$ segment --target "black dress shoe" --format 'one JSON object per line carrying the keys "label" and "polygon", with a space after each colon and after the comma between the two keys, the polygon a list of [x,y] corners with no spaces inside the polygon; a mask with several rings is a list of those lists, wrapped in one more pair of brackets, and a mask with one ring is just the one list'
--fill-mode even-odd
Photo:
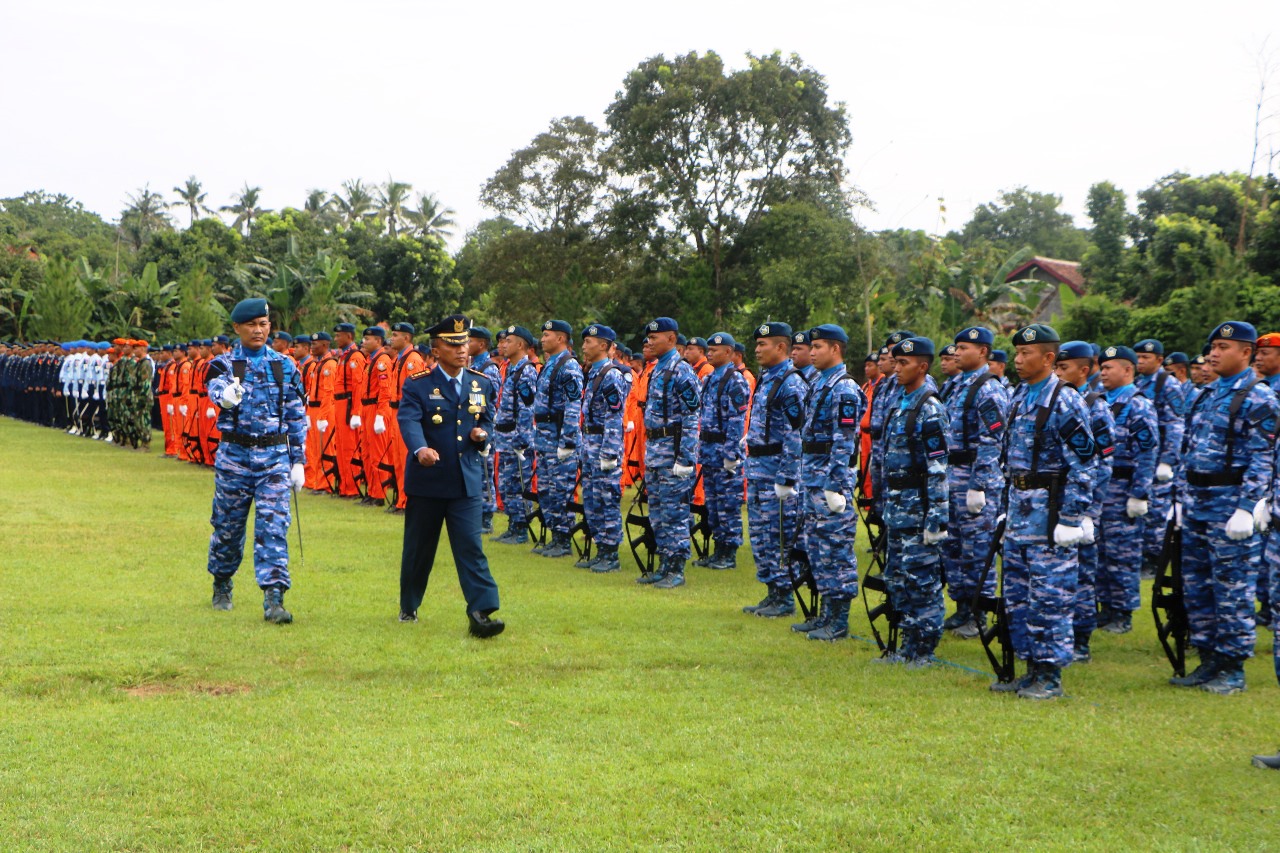
{"label": "black dress shoe", "polygon": [[492,619],[487,613],[480,611],[472,611],[468,613],[470,635],[480,638],[490,638],[502,633],[505,628],[505,623],[498,619]]}
{"label": "black dress shoe", "polygon": [[401,611],[399,615],[399,622],[411,622],[416,623],[418,620],[415,612],[411,611]]}

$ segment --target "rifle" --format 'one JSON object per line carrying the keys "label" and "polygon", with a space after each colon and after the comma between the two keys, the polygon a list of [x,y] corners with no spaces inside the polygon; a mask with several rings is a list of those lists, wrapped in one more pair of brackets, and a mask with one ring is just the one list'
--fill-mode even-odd
{"label": "rifle", "polygon": [[[526,522],[531,540],[539,544],[546,544],[548,531],[540,504],[538,492],[531,489],[531,484],[527,483],[524,476],[523,460],[518,455],[516,460],[522,498],[530,504],[532,508],[526,508]],[[538,531],[535,535],[532,523],[536,520],[538,524]],[[525,449],[525,453],[534,452],[530,449]]]}
{"label": "rifle", "polygon": [[[887,529],[882,518],[873,509],[872,500],[860,497],[857,501],[858,513],[866,527],[869,539],[869,556],[871,563],[862,580],[864,607],[874,639],[881,652],[881,658],[896,654],[899,640],[900,612],[893,605],[884,576],[884,569],[887,556]],[[877,592],[883,596],[882,602],[874,608],[870,605],[868,592]],[[887,640],[882,635],[876,624],[881,619],[885,619]]]}
{"label": "rifle", "polygon": [[[805,554],[794,546],[805,521],[804,512],[797,520],[793,540],[789,547],[785,541],[784,502],[780,497],[778,501],[779,511],[779,535],[780,559],[789,576],[791,589],[806,621],[811,620],[818,612],[820,596],[812,568]],[[801,595],[801,588],[809,590],[807,595]],[[797,563],[804,567],[799,573],[796,569]],[[796,499],[804,499],[797,495]]]}
{"label": "rifle", "polygon": [[626,515],[625,523],[628,545],[643,577],[653,572],[657,556],[656,540],[649,517],[647,495],[647,484],[643,475],[636,481],[636,490]]}
{"label": "rifle", "polygon": [[694,496],[699,482],[704,482],[701,464],[699,465],[693,487],[690,493],[690,507],[694,522],[690,528],[690,539],[692,548],[697,558],[702,559],[707,557],[711,549],[712,530],[709,519],[709,512],[705,503],[701,504],[694,503]]}
{"label": "rifle", "polygon": [[1153,585],[1151,607],[1159,641],[1177,677],[1185,676],[1186,651],[1189,640],[1189,622],[1185,605],[1182,569],[1182,512],[1176,491],[1173,496],[1172,517],[1167,527],[1158,568]]}
{"label": "rifle", "polygon": [[[992,596],[983,595],[983,591],[994,568],[995,559],[1000,550],[1006,525],[1006,518],[1002,515],[998,520],[986,560],[984,570],[976,588],[972,604],[973,613],[980,627],[979,636],[984,650],[992,666],[998,682],[1011,683],[1014,679],[1016,660],[1010,634],[1007,612],[1003,589],[1003,572],[1001,568],[996,594]],[[985,617],[988,613],[994,616],[989,626]],[[999,656],[992,648],[998,644]]]}
{"label": "rifle", "polygon": [[[580,488],[582,480],[582,473],[579,469],[574,491],[571,495],[566,508],[571,512],[581,517],[570,527],[569,534],[570,542],[579,560],[589,559],[591,555],[593,546],[593,537],[585,516],[584,498],[575,499],[575,495],[581,495]],[[581,545],[577,537],[581,537]]]}

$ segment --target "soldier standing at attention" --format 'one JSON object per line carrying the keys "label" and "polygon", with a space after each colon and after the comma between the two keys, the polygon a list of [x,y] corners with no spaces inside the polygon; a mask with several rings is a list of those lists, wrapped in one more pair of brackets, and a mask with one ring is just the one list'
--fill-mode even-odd
{"label": "soldier standing at attention", "polygon": [[406,322],[399,322],[391,325],[390,346],[394,359],[388,405],[392,415],[387,422],[387,436],[388,446],[386,457],[379,467],[378,477],[384,482],[384,489],[388,487],[394,488],[397,501],[386,509],[390,514],[403,514],[407,501],[404,483],[404,475],[407,453],[400,433],[398,414],[403,398],[403,387],[408,377],[426,368],[424,357],[413,347],[414,326]]}
{"label": "soldier standing at attention", "polygon": [[1028,674],[1016,682],[992,684],[995,692],[1016,691],[1020,697],[1039,700],[1061,697],[1061,672],[1074,658],[1072,619],[1078,564],[1077,547],[1085,537],[1082,522],[1091,499],[1097,453],[1082,397],[1053,374],[1061,338],[1048,325],[1032,324],[1014,334],[1015,366],[1021,381],[1013,396],[1004,447],[1008,485],[1005,496],[1006,530],[1003,547],[1004,593],[1015,655],[1028,661]]}
{"label": "soldier standing at attention", "polygon": [[306,387],[310,423],[316,433],[315,444],[313,488],[336,496],[338,471],[334,425],[339,414],[335,398],[335,390],[339,368],[338,358],[330,349],[332,338],[328,331],[320,331],[312,335],[311,351],[315,364],[310,375],[311,381]]}
{"label": "soldier standing at attention", "polygon": [[866,399],[854,380],[848,376],[843,361],[848,342],[847,333],[837,325],[823,324],[804,333],[815,373],[810,391],[811,403],[802,433],[800,483],[803,489],[804,512],[808,519],[807,556],[821,600],[820,612],[805,622],[792,626],[793,631],[806,633],[809,639],[832,641],[847,638],[849,609],[858,589],[857,559],[855,549],[857,521],[854,505],[860,422]]}
{"label": "soldier standing at attention", "polygon": [[1006,390],[1012,390],[1012,385],[1006,375],[1007,363],[1008,357],[1005,350],[992,350],[988,366],[997,379]]}
{"label": "soldier standing at attention", "polygon": [[1153,577],[1162,553],[1168,519],[1173,500],[1173,481],[1181,460],[1186,412],[1181,384],[1162,368],[1164,350],[1161,342],[1154,339],[1143,339],[1133,346],[1138,358],[1138,375],[1135,382],[1137,390],[1154,403],[1160,426],[1160,451],[1151,501],[1151,511],[1144,524],[1144,542],[1143,571],[1146,576]]}
{"label": "soldier standing at attention", "polygon": [[752,401],[746,435],[746,467],[748,529],[758,580],[767,586],[766,596],[757,604],[745,606],[742,612],[770,618],[778,618],[794,614],[793,580],[783,561],[790,556],[782,549],[795,542],[801,502],[795,499],[800,471],[807,385],[790,358],[794,332],[787,323],[766,321],[755,329],[755,353],[762,370]]}
{"label": "soldier standing at attention", "polygon": [[[469,331],[468,349],[470,368],[488,376],[495,389],[501,389],[503,382],[502,373],[497,362],[491,356],[489,350],[493,334],[486,328],[474,325]],[[484,470],[485,499],[482,520],[482,533],[489,534],[493,532],[492,519],[497,510],[497,502],[492,449],[491,445],[482,453]]]}
{"label": "soldier standing at attention", "polygon": [[958,378],[962,372],[957,363],[957,346],[953,343],[943,347],[939,355],[939,370],[945,378],[938,395],[939,398],[945,405]]}
{"label": "soldier standing at attention", "polygon": [[576,567],[590,568],[597,573],[620,571],[618,551],[622,536],[621,503],[621,463],[623,455],[623,410],[628,390],[620,368],[608,358],[608,352],[617,334],[607,326],[592,324],[582,333],[582,353],[587,366],[582,407],[583,426],[579,457],[585,522],[597,550],[594,558],[577,562]]}
{"label": "soldier standing at attention", "polygon": [[522,326],[509,326],[501,344],[508,366],[499,398],[499,406],[496,418],[494,443],[498,452],[499,489],[508,519],[508,530],[492,541],[505,544],[527,544],[529,505],[523,494],[532,488],[533,466],[532,448],[535,437],[533,406],[537,391],[538,372],[527,355],[534,342],[533,334]]}
{"label": "soldier standing at attention", "polygon": [[809,330],[794,331],[792,338],[791,357],[794,367],[799,371],[807,386],[812,390],[819,371],[813,364],[811,348],[811,339]]}
{"label": "soldier standing at attention", "polygon": [[255,508],[254,566],[257,583],[264,593],[264,620],[278,624],[290,623],[293,617],[283,606],[284,592],[290,588],[287,535],[291,517],[288,489],[301,490],[304,484],[304,453],[307,425],[300,377],[290,360],[266,346],[270,328],[267,301],[261,298],[242,300],[230,314],[239,341],[228,354],[217,356],[206,373],[209,397],[221,407],[222,446],[217,454],[208,571],[213,577],[213,607],[219,610],[232,609],[233,577],[242,561],[247,517],[251,502]]}
{"label": "soldier standing at attention", "polygon": [[1245,690],[1244,661],[1253,654],[1255,639],[1254,589],[1259,572],[1263,545],[1253,516],[1272,488],[1277,411],[1276,393],[1250,369],[1256,350],[1257,332],[1251,324],[1231,320],[1216,327],[1209,337],[1208,363],[1219,378],[1195,402],[1187,423],[1185,466],[1179,474],[1184,514],[1182,574],[1191,645],[1197,649],[1201,664],[1185,677],[1170,679],[1175,686],[1195,686],[1221,696]]}
{"label": "soldier standing at attention", "polygon": [[639,579],[639,583],[652,583],[655,588],[672,589],[683,585],[685,566],[690,554],[690,509],[700,432],[698,417],[700,404],[698,380],[692,369],[681,357],[676,347],[678,324],[670,317],[658,317],[646,326],[646,338],[650,352],[656,360],[652,367],[644,405],[645,447],[645,467],[650,516],[660,565],[654,572]]}
{"label": "soldier standing at attention", "polygon": [[718,332],[709,337],[708,358],[714,370],[702,382],[699,457],[702,468],[709,522],[716,548],[704,564],[711,569],[736,569],[736,553],[742,542],[743,473],[741,468],[743,455],[742,442],[745,432],[745,416],[750,404],[750,390],[746,381],[733,366],[734,339],[726,332]]}
{"label": "soldier standing at attention", "polygon": [[338,360],[334,395],[336,423],[332,427],[335,431],[335,438],[331,445],[336,456],[338,481],[337,496],[354,500],[361,497],[359,484],[364,478],[360,449],[362,445],[361,435],[362,419],[358,398],[364,383],[367,359],[361,349],[354,344],[355,326],[350,323],[338,323],[334,328],[334,343]]}
{"label": "soldier standing at attention", "polygon": [[539,501],[547,528],[551,531],[552,538],[545,548],[536,552],[545,557],[563,557],[571,553],[570,533],[574,517],[568,506],[576,486],[577,472],[577,456],[583,388],[582,369],[570,351],[572,328],[566,321],[549,319],[543,325],[541,344],[547,359],[537,381],[537,391],[533,406]]}
{"label": "soldier standing at attention", "polygon": [[367,363],[366,377],[360,392],[362,467],[366,483],[366,497],[360,502],[365,505],[382,506],[385,501],[384,472],[380,467],[386,460],[389,445],[388,422],[395,417],[390,407],[393,357],[385,342],[385,329],[375,325],[365,329],[362,336],[362,347]]}

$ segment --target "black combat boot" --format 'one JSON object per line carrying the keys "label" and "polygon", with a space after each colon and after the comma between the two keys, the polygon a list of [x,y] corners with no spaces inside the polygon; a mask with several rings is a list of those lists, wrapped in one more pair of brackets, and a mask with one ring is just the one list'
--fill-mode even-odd
{"label": "black combat boot", "polygon": [[755,605],[747,605],[742,608],[743,613],[753,615],[763,608],[773,605],[780,591],[771,584],[767,589],[767,594],[760,602]]}
{"label": "black combat boot", "polygon": [[956,608],[954,613],[943,622],[942,629],[948,631],[954,630],[970,621],[972,610],[971,601],[967,600],[956,601]]}
{"label": "black combat boot", "polygon": [[1244,692],[1245,688],[1244,658],[1226,658],[1218,656],[1219,663],[1217,671],[1213,678],[1199,685],[1201,690],[1223,696]]}
{"label": "black combat boot", "polygon": [[817,630],[825,625],[830,616],[830,598],[824,595],[820,600],[820,604],[819,611],[805,621],[801,623],[791,625],[791,631],[799,633],[807,633]]}
{"label": "black combat boot", "polygon": [[709,563],[708,567],[714,570],[724,570],[737,569],[736,558],[737,546],[725,545],[720,552],[719,556]]}
{"label": "black combat boot", "polygon": [[612,546],[601,546],[598,552],[597,557],[591,567],[592,573],[611,573],[621,570],[617,544]]}
{"label": "black combat boot", "polygon": [[707,568],[711,566],[712,562],[718,559],[722,552],[722,545],[717,541],[714,546],[714,550],[705,556],[693,561],[693,566],[698,567]]}
{"label": "black combat boot", "polygon": [[761,607],[755,611],[754,615],[766,618],[777,618],[789,616],[795,613],[796,607],[792,591],[781,585],[776,591],[774,602],[770,605]]}
{"label": "black combat boot", "polygon": [[1009,682],[993,682],[989,687],[989,691],[1000,693],[1013,692],[1017,692],[1031,684],[1037,673],[1039,665],[1028,662],[1026,672],[1022,677]]}
{"label": "black combat boot", "polygon": [[541,552],[541,556],[548,558],[558,558],[570,555],[572,552],[568,535],[558,532],[553,532],[551,543]]}
{"label": "black combat boot", "polygon": [[213,583],[212,606],[214,610],[229,611],[233,609],[232,597],[233,585],[233,580],[231,576],[224,577],[214,576]]}
{"label": "black combat boot", "polygon": [[284,609],[283,602],[284,589],[279,584],[264,588],[264,620],[276,624],[287,624],[292,622],[293,618],[290,612]]}
{"label": "black combat boot", "polygon": [[1038,664],[1036,674],[1029,684],[1017,690],[1017,695],[1021,698],[1033,700],[1046,700],[1060,698],[1063,694],[1061,683],[1061,672],[1060,668],[1051,664]]}
{"label": "black combat boot", "polygon": [[600,558],[601,554],[601,549],[597,549],[593,552],[588,552],[584,550],[584,555],[573,564],[575,568],[589,569],[594,567]]}
{"label": "black combat boot", "polygon": [[1091,632],[1077,632],[1074,638],[1073,663],[1087,663],[1091,661],[1091,650],[1090,648]]}
{"label": "black combat boot", "polygon": [[1130,611],[1113,610],[1111,613],[1111,619],[1102,629],[1114,634],[1122,634],[1129,633],[1132,629],[1132,617]]}
{"label": "black combat boot", "polygon": [[1220,665],[1220,661],[1216,653],[1208,649],[1199,649],[1200,663],[1192,672],[1184,676],[1170,678],[1169,683],[1174,686],[1185,687],[1194,687],[1208,682],[1216,676]]}
{"label": "black combat boot", "polygon": [[685,566],[685,558],[674,556],[665,560],[664,576],[653,584],[654,588],[661,589],[673,589],[685,584],[684,570]]}

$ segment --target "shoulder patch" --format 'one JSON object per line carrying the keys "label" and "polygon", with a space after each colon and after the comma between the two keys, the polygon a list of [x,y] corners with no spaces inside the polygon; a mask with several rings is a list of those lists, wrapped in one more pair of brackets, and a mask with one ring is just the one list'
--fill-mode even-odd
{"label": "shoulder patch", "polygon": [[1070,449],[1081,461],[1087,461],[1093,458],[1097,452],[1093,437],[1087,427],[1073,417],[1065,421],[1060,430],[1059,434]]}
{"label": "shoulder patch", "polygon": [[409,379],[416,379],[424,377],[430,374],[432,370],[424,369],[410,374]]}

